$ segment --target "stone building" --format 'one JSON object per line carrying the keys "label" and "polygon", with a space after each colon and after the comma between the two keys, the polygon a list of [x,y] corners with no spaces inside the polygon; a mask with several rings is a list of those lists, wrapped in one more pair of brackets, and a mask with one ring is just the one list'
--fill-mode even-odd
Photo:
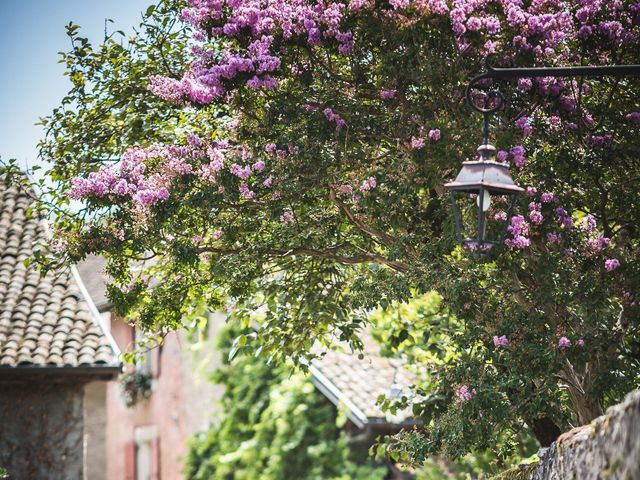
{"label": "stone building", "polygon": [[[195,433],[207,427],[217,410],[216,401],[222,394],[222,388],[208,382],[209,373],[218,365],[214,342],[217,330],[223,322],[223,317],[219,315],[211,318],[207,341],[198,344],[204,349],[194,352],[194,343],[189,340],[185,331],[170,332],[164,338],[163,343],[142,355],[135,365],[124,366],[125,372],[135,372],[148,378],[150,385],[149,397],[141,399],[131,406],[125,404],[122,387],[117,383],[106,384],[106,421],[100,433],[105,437],[104,453],[109,460],[102,471],[95,471],[89,480],[152,480],[181,478],[189,438]],[[78,270],[100,313],[103,322],[110,331],[121,350],[127,352],[133,351],[143,340],[143,335],[124,319],[116,315],[106,294],[106,284],[108,280],[104,272],[105,262],[102,258],[91,256],[78,265]]]}
{"label": "stone building", "polygon": [[[380,347],[367,331],[362,333],[363,348],[362,355],[341,347],[325,352],[324,356],[313,360],[309,368],[311,379],[318,390],[335,405],[340,407],[346,414],[348,421],[344,427],[350,437],[349,448],[360,453],[359,458],[366,458],[370,447],[375,443],[378,437],[395,434],[404,428],[409,429],[417,425],[409,408],[393,415],[383,412],[377,404],[378,397],[382,395],[392,398],[397,398],[410,392],[410,388],[418,379],[406,369],[402,360],[384,357],[380,354]],[[414,477],[403,472],[393,464],[389,463],[390,474],[389,479],[409,479]]]}
{"label": "stone building", "polygon": [[382,432],[388,430],[397,430],[401,427],[409,427],[415,424],[408,409],[391,416],[383,412],[377,404],[377,400],[380,395],[396,397],[409,393],[409,389],[416,381],[416,377],[406,369],[402,360],[380,356],[380,347],[366,330],[360,335],[363,342],[362,354],[339,347],[325,352],[321,358],[314,359],[309,368],[313,383],[331,402],[342,407],[345,411],[348,418],[361,434],[365,433],[373,439]]}
{"label": "stone building", "polygon": [[0,179],[0,466],[9,472],[9,478],[15,480],[69,480],[91,478],[87,465],[94,469],[105,462],[100,446],[103,439],[89,432],[104,419],[105,398],[95,394],[105,382],[114,379],[120,371],[119,351],[111,336],[101,323],[100,316],[87,294],[75,269],[49,271],[42,277],[35,264],[28,264],[38,247],[47,241],[46,227],[34,210],[34,193],[28,189],[10,185]]}

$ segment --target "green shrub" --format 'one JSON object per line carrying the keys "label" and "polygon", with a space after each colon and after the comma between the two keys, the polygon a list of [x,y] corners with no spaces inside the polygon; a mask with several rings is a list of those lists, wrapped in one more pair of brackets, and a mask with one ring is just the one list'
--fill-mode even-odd
{"label": "green shrub", "polygon": [[[372,465],[366,458],[351,459],[347,435],[338,428],[335,408],[317,391],[307,376],[300,371],[291,375],[287,367],[271,367],[262,359],[244,356],[238,356],[215,373],[213,380],[226,388],[218,420],[209,430],[198,435],[191,441],[184,477],[193,480],[288,480],[383,480],[387,474],[386,468]],[[228,348],[228,331],[221,343]]]}

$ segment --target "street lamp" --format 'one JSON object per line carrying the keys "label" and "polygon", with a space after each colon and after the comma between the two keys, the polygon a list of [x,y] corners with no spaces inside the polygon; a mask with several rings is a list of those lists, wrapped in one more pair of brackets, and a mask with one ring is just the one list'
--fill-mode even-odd
{"label": "street lamp", "polygon": [[[496,148],[492,145],[485,143],[477,148],[478,156],[477,160],[463,162],[462,168],[454,181],[445,184],[445,188],[450,192],[456,227],[456,233],[458,240],[468,250],[480,253],[486,252],[502,242],[517,196],[524,189],[515,184],[510,174],[508,164],[495,161]],[[493,218],[487,217],[492,206],[495,211]]]}
{"label": "street lamp", "polygon": [[504,96],[497,90],[491,90],[484,95],[484,105],[480,106],[474,100],[472,91],[475,87],[479,87],[487,80],[503,80],[521,78],[550,77],[567,77],[640,76],[640,65],[593,66],[573,67],[531,68],[496,68],[490,65],[487,57],[485,64],[488,71],[473,78],[466,89],[466,101],[476,111],[482,113],[484,117],[483,142],[477,150],[478,156],[477,160],[465,161],[455,180],[444,185],[450,193],[458,241],[467,249],[479,255],[484,254],[503,241],[518,195],[523,189],[514,183],[509,171],[509,164],[495,160],[496,150],[489,142],[490,116],[504,106]]}

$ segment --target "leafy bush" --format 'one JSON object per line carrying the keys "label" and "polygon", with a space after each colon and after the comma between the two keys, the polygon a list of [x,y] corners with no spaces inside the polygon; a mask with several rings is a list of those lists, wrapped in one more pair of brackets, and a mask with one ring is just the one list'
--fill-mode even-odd
{"label": "leafy bush", "polygon": [[[375,466],[363,459],[350,459],[347,435],[338,428],[335,409],[315,388],[308,378],[302,372],[292,373],[289,368],[268,366],[263,360],[247,356],[237,356],[215,373],[213,380],[226,388],[217,422],[209,430],[198,435],[191,441],[185,473],[186,478],[193,480],[360,480],[383,480],[386,475],[386,468]],[[231,346],[227,332],[223,339],[225,358]]]}
{"label": "leafy bush", "polygon": [[[432,432],[446,432],[450,435],[447,442],[439,449],[448,457],[458,457],[456,461],[433,457],[433,444],[438,438],[425,438],[422,433],[410,431],[401,433],[388,439],[386,444],[382,445],[394,459],[416,463],[422,467],[416,472],[420,478],[463,478],[468,474],[486,476],[500,472],[512,465],[517,464],[537,451],[537,443],[531,434],[515,421],[508,423],[509,410],[498,404],[492,408],[489,401],[479,399],[478,395],[486,395],[491,399],[491,390],[495,389],[487,377],[474,394],[469,393],[470,398],[464,402],[455,396],[450,397],[442,386],[457,374],[458,364],[464,353],[460,347],[465,341],[465,325],[449,312],[436,292],[431,292],[402,304],[393,304],[385,310],[379,309],[371,315],[373,336],[381,344],[381,351],[384,355],[402,357],[415,374],[418,380],[411,393],[396,402],[382,401],[382,408],[390,410],[405,407],[408,402],[413,403],[414,415],[424,421],[428,430]],[[469,416],[469,408],[472,404],[479,412],[479,419],[491,416],[495,419],[485,425],[486,440],[477,439],[477,447],[466,454],[457,444],[479,420]],[[455,391],[457,385],[451,385],[451,390]]]}

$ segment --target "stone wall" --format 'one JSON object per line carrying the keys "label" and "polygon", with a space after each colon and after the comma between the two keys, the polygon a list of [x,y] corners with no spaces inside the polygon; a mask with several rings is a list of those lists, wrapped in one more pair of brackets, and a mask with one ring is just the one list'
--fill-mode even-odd
{"label": "stone wall", "polygon": [[493,478],[504,480],[640,480],[640,390],[629,394],[623,402],[608,409],[606,413],[589,424],[574,429],[562,435],[547,449],[540,450],[540,462],[536,465],[520,466]]}
{"label": "stone wall", "polygon": [[531,480],[566,480],[573,479],[588,480],[592,479],[629,480],[640,480],[640,391],[635,391],[628,395],[624,402],[608,409],[606,414],[594,420],[591,424],[576,428],[562,435],[551,447],[541,454],[540,462]]}
{"label": "stone wall", "polygon": [[0,465],[8,470],[10,480],[81,480],[83,475],[83,384],[46,384],[40,380],[32,383],[0,383]]}

